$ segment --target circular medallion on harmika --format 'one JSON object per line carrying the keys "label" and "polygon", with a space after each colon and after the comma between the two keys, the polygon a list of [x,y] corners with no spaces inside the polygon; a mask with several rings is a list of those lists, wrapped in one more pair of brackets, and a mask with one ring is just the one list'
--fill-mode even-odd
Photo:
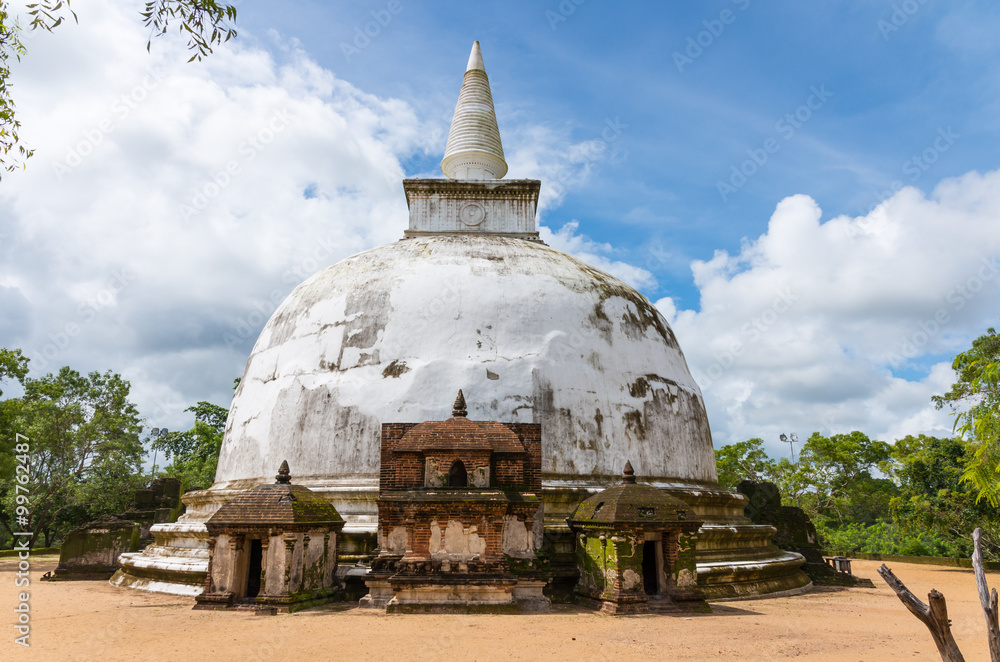
{"label": "circular medallion on harmika", "polygon": [[476,226],[482,223],[486,215],[486,209],[481,203],[473,201],[465,204],[460,208],[459,213],[460,220],[465,224],[469,226]]}

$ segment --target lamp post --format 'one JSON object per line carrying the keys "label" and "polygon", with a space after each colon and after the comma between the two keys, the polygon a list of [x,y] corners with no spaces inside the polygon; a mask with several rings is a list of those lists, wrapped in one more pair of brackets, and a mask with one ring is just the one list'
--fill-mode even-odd
{"label": "lamp post", "polygon": [[151,428],[148,439],[151,441],[154,452],[154,460],[151,472],[151,481],[155,476],[157,452],[156,442],[166,436],[169,431],[167,428]]}
{"label": "lamp post", "polygon": [[789,437],[783,433],[779,435],[781,441],[789,444],[790,446],[792,462],[795,463],[794,447],[794,443],[798,443],[798,438],[796,433],[791,433]]}

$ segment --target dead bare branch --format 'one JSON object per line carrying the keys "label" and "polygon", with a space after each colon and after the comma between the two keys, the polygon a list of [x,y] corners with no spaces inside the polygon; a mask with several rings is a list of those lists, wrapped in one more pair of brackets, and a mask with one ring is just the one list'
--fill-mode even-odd
{"label": "dead bare branch", "polygon": [[992,662],[1000,662],[1000,626],[998,626],[998,596],[995,588],[991,591],[988,587],[982,561],[981,546],[981,528],[976,528],[972,535],[974,543],[974,549],[972,560],[975,573],[977,588],[981,604],[986,620],[989,646]]}
{"label": "dead bare branch", "polygon": [[909,611],[915,615],[929,630],[944,662],[964,662],[964,658],[955,641],[951,632],[948,616],[945,597],[935,589],[928,594],[929,604],[925,604],[916,597],[892,572],[886,565],[882,564],[877,571],[880,575],[893,590]]}

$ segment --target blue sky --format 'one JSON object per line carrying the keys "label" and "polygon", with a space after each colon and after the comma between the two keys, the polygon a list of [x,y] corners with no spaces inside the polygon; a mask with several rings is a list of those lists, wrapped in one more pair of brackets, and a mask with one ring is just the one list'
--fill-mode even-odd
{"label": "blue sky", "polygon": [[[717,444],[761,435],[780,454],[777,432],[845,432],[856,428],[890,440],[907,433],[948,433],[951,420],[928,402],[951,382],[950,357],[997,320],[1000,189],[1000,45],[1000,6],[986,2],[600,2],[286,2],[240,1],[237,38],[203,63],[185,64],[184,42],[174,35],[157,40],[148,55],[137,6],[100,0],[76,8],[80,22],[34,38],[14,78],[26,140],[38,150],[25,171],[3,176],[0,194],[0,345],[24,347],[38,375],[67,363],[82,370],[113,369],[130,378],[151,426],[188,427],[185,407],[201,399],[224,404],[268,313],[298,281],[327,263],[398,237],[406,221],[400,178],[435,175],[472,40],[480,40],[512,176],[542,179],[541,221],[550,244],[594,262],[641,289],[669,318],[704,393]],[[246,138],[271,136],[259,149]]]}

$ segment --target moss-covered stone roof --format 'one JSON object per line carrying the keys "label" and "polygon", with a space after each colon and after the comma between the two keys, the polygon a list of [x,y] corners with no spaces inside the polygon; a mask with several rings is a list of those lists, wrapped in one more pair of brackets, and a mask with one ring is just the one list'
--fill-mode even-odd
{"label": "moss-covered stone roof", "polygon": [[210,532],[228,527],[264,526],[268,527],[283,526],[298,528],[305,525],[337,527],[345,522],[334,507],[320,495],[301,485],[291,485],[287,462],[283,462],[275,483],[259,485],[244,491],[226,503],[206,522]]}
{"label": "moss-covered stone roof", "polygon": [[690,521],[690,509],[684,502],[655,487],[636,483],[631,464],[627,462],[622,483],[597,493],[580,503],[569,519],[571,525],[593,525],[612,527],[619,525],[633,525],[637,524],[660,525]]}

